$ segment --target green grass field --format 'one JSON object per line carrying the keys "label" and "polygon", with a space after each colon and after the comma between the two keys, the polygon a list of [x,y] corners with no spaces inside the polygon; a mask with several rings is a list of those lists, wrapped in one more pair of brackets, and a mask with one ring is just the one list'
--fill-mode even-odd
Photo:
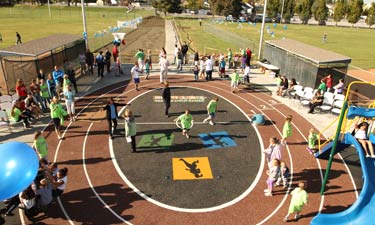
{"label": "green grass field", "polygon": [[[293,39],[315,46],[345,55],[352,58],[352,65],[366,69],[375,68],[375,53],[374,49],[375,37],[375,29],[365,29],[336,27],[288,24],[285,30],[282,24],[277,24],[275,29],[272,24],[265,24],[270,27],[270,31],[274,33],[274,37],[265,32],[264,40],[287,38]],[[183,19],[177,19],[180,29],[180,33],[183,39],[187,41],[187,33],[193,42],[192,47],[202,52],[206,49],[206,52],[210,52],[209,48],[218,49],[210,51],[217,52],[221,52],[226,53],[226,49],[229,47],[238,51],[238,47],[251,47],[254,51],[257,55],[260,35],[261,24],[256,24],[256,27],[252,24],[242,23],[242,27],[235,23],[231,24],[227,23],[220,24],[211,22],[211,20],[205,20],[201,28],[197,20]],[[322,34],[327,33],[327,43],[322,44]],[[248,40],[246,44],[238,43],[244,39]],[[233,37],[230,33],[236,34],[239,38]]]}
{"label": "green grass field", "polygon": [[[15,32],[19,32],[22,37],[22,41],[25,42],[58,33],[64,33],[82,35],[83,33],[83,24],[82,20],[81,7],[51,7],[51,18],[49,15],[47,6],[17,6],[9,8],[0,7],[0,32],[2,36],[3,42],[0,42],[0,49],[10,46],[15,44],[16,39]],[[130,20],[140,16],[147,16],[153,14],[153,11],[143,10],[134,10],[130,13],[126,13],[127,8],[121,7],[86,7],[86,15],[88,35],[91,44],[90,48],[94,49],[105,42],[109,42],[113,39],[112,35],[105,35],[105,37],[100,37],[94,38],[94,34],[100,31],[107,30],[109,26],[113,27],[117,25],[117,20]]]}

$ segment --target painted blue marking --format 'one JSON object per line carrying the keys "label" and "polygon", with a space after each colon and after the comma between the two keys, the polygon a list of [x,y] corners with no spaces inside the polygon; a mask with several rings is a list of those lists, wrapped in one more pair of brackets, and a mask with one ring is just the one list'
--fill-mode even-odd
{"label": "painted blue marking", "polygon": [[221,132],[200,133],[199,136],[206,148],[213,149],[230,147],[237,146],[236,142],[230,137],[228,133],[224,131],[219,131]]}

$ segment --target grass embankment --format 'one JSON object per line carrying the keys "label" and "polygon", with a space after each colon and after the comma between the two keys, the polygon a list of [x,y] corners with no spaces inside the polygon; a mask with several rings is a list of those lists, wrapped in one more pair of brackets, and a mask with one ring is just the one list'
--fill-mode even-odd
{"label": "grass embankment", "polygon": [[[362,29],[346,27],[316,26],[308,25],[288,24],[286,30],[281,23],[275,27],[271,24],[266,24],[274,34],[274,38],[270,34],[265,32],[264,40],[287,38],[294,39],[305,43],[341,54],[352,58],[351,64],[366,69],[375,68],[375,53],[374,49],[375,37],[375,29]],[[242,27],[235,23],[224,23],[220,24],[211,22],[211,20],[203,20],[203,26],[199,26],[198,20],[182,19],[176,19],[181,25],[184,31],[179,30],[184,41],[187,39],[187,34],[189,34],[190,39],[193,40],[192,47],[197,49],[202,53],[205,48],[209,52],[208,48],[213,48],[218,50],[210,50],[214,52],[219,51],[225,53],[227,48],[237,49],[241,45],[236,38],[231,37],[232,41],[227,40],[230,32],[248,40],[247,46],[243,45],[243,47],[251,47],[257,55],[260,35],[261,24],[252,24],[242,23]],[[322,44],[322,37],[325,32],[327,35],[327,43]],[[217,30],[207,29],[207,26],[213,26]]]}
{"label": "grass embankment", "polygon": [[[14,7],[0,7],[0,30],[3,40],[0,44],[0,49],[10,46],[15,44],[16,38],[16,32],[20,33],[22,37],[22,41],[25,42],[44,37],[58,33],[63,33],[83,35],[83,27],[81,7],[72,6],[68,7],[64,6],[60,7],[56,6],[51,6],[51,16],[50,18],[47,6],[16,6]],[[126,13],[127,8],[121,7],[86,7],[86,16],[88,36],[91,44],[90,48],[94,49],[98,47],[103,43],[111,41],[114,37],[109,34],[95,38],[94,34],[105,30],[109,31],[109,26],[113,27],[117,25],[117,20],[130,20],[140,16],[147,16],[153,14],[153,11],[143,10],[134,10],[130,13]]]}

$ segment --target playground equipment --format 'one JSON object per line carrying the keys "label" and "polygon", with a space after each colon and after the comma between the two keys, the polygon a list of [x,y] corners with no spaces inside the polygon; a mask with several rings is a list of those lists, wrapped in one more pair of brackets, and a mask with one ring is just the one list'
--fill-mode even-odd
{"label": "playground equipment", "polygon": [[[341,150],[345,149],[345,146],[354,145],[359,156],[363,177],[363,188],[358,198],[354,204],[347,209],[341,212],[333,214],[326,214],[320,213],[311,220],[311,225],[336,224],[374,224],[372,217],[375,212],[375,160],[371,158],[366,158],[361,145],[352,134],[350,130],[356,124],[362,120],[366,120],[375,118],[375,102],[371,103],[368,107],[361,107],[353,105],[348,99],[348,95],[353,84],[361,84],[374,85],[375,82],[366,82],[354,81],[348,87],[347,94],[339,117],[336,132],[333,138],[328,138],[328,141],[322,144],[319,143],[319,150],[315,155],[315,157],[322,158],[329,158],[329,159],[320,194],[323,196],[329,173],[334,155]],[[374,124],[373,122],[369,129],[370,133],[369,138],[373,144],[375,143]],[[335,124],[335,121],[329,125]]]}

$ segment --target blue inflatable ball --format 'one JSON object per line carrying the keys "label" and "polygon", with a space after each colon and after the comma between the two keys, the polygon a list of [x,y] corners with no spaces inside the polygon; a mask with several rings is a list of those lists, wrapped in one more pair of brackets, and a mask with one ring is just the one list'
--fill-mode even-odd
{"label": "blue inflatable ball", "polygon": [[9,143],[0,144],[0,199],[1,201],[12,197],[18,194],[28,187],[32,183],[36,176],[38,171],[39,166],[39,162],[38,157],[36,153],[31,147],[24,143],[18,142],[7,142]]}
{"label": "blue inflatable ball", "polygon": [[284,30],[287,29],[287,25],[284,25],[283,28]]}
{"label": "blue inflatable ball", "polygon": [[257,125],[264,125],[265,123],[265,119],[263,114],[255,114],[254,116],[253,114],[252,121],[253,123]]}

